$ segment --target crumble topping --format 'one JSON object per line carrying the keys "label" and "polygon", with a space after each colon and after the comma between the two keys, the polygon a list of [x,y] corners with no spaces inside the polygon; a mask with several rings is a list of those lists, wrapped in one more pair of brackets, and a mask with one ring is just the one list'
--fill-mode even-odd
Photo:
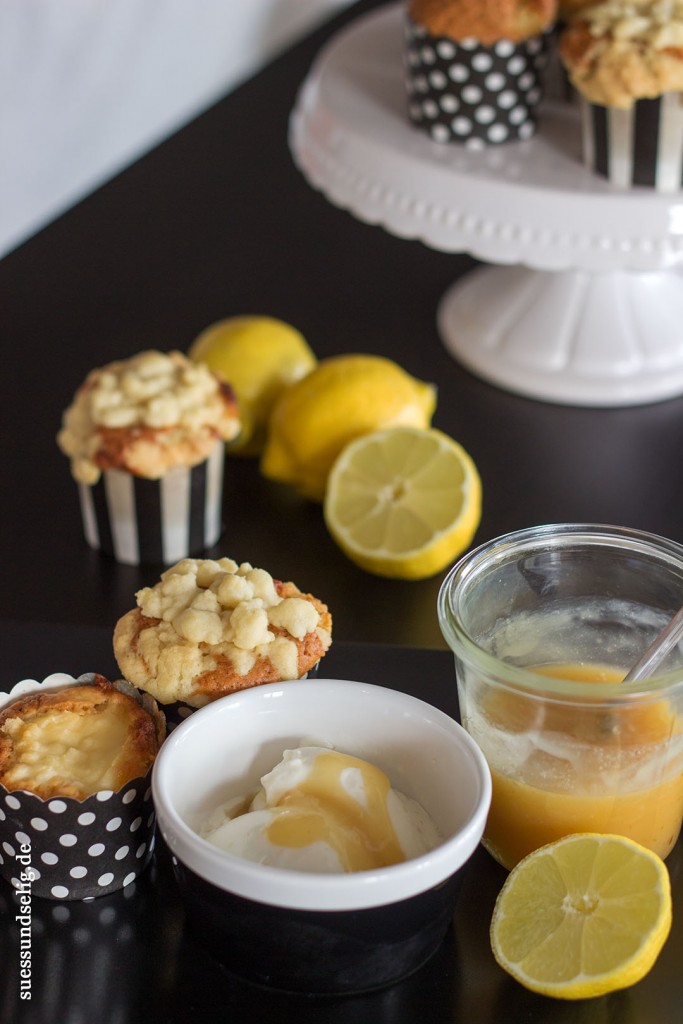
{"label": "crumble topping", "polygon": [[[326,607],[310,595],[302,594],[292,583],[280,584],[265,570],[224,557],[217,560],[186,558],[164,572],[155,586],[142,588],[136,595],[137,608],[121,619],[115,632],[115,651],[120,667],[130,681],[154,694],[163,704],[183,699],[198,704],[235,688],[273,679],[296,679],[326,652],[331,643],[331,620]],[[213,672],[220,675],[219,691],[202,689]]]}
{"label": "crumble topping", "polygon": [[102,468],[124,468],[143,477],[158,478],[174,465],[193,465],[207,457],[217,439],[232,440],[240,430],[234,397],[227,386],[204,364],[195,363],[179,352],[146,351],[128,359],[111,363],[90,373],[64,415],[57,441],[62,451],[70,457],[73,477],[84,484],[96,484]]}
{"label": "crumble topping", "polygon": [[676,48],[683,47],[683,0],[631,0],[627,3],[616,0],[607,0],[607,2],[590,5],[580,11],[580,18],[588,24],[590,33],[595,36],[611,35],[615,40],[626,41],[641,41],[655,49]]}

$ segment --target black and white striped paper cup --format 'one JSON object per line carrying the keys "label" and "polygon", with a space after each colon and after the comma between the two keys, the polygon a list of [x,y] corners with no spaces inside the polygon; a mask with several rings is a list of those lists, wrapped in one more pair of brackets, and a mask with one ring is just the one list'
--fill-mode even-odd
{"label": "black and white striped paper cup", "polygon": [[79,485],[81,508],[85,536],[90,546],[114,557],[120,563],[132,565],[148,563],[172,564],[183,558],[200,553],[217,542],[222,530],[222,511],[224,444],[218,441],[209,458],[195,467],[174,469],[158,480],[145,479],[120,470],[105,470],[95,486]]}
{"label": "black and white striped paper cup", "polygon": [[662,192],[679,191],[683,186],[683,93],[667,93],[658,98],[637,100],[631,109],[624,110],[592,104],[581,97],[583,159],[586,166],[618,187],[646,186]]}
{"label": "black and white striped paper cup", "polygon": [[425,131],[438,143],[457,142],[471,149],[481,149],[486,146],[527,139],[535,133],[537,109],[543,95],[543,73],[547,63],[549,32],[518,42],[503,39],[491,45],[484,45],[474,38],[457,41],[431,35],[407,16],[405,62],[409,117],[413,124]]}

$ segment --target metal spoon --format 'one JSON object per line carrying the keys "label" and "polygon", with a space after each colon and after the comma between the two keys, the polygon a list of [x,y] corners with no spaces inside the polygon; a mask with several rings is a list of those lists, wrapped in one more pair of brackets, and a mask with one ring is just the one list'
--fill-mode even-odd
{"label": "metal spoon", "polygon": [[683,636],[683,606],[672,618],[624,678],[623,682],[639,681],[651,676]]}

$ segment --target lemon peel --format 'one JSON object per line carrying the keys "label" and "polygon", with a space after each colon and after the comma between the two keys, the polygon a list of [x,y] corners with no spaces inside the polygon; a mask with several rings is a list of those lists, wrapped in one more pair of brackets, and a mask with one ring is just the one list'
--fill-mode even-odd
{"label": "lemon peel", "polygon": [[436,387],[413,377],[391,359],[367,354],[345,354],[324,359],[305,377],[281,394],[273,410],[269,425],[268,436],[261,462],[261,471],[267,477],[290,485],[305,496],[318,501],[323,501],[329,472],[334,461],[346,445],[360,436],[387,427],[403,425],[429,426],[436,404]]}
{"label": "lemon peel", "polygon": [[307,374],[317,363],[316,356],[301,333],[291,325],[272,317],[244,315],[222,319],[205,328],[192,343],[188,354],[193,360],[205,363],[215,372],[219,373],[232,387],[237,398],[242,424],[241,435],[226,449],[231,453],[250,455],[260,454],[265,442],[267,425],[273,407],[281,392]]}

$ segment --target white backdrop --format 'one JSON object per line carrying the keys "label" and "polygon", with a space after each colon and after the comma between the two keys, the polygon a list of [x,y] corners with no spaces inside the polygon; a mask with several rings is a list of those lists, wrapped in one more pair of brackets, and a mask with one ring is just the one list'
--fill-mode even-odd
{"label": "white backdrop", "polygon": [[0,0],[0,257],[258,69],[280,50],[352,0]]}

